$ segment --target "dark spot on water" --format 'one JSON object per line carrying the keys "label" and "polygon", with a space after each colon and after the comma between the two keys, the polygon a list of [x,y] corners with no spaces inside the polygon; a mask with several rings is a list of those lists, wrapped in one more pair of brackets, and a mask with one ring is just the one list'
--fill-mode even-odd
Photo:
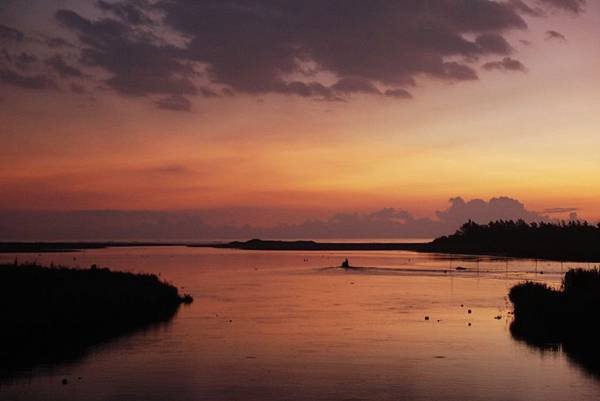
{"label": "dark spot on water", "polygon": [[67,385],[68,381],[66,378],[63,378],[61,382],[63,386],[64,385]]}

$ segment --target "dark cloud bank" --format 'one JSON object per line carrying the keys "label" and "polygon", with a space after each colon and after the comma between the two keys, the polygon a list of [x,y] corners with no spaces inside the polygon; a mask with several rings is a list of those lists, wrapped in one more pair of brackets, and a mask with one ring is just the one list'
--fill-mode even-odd
{"label": "dark cloud bank", "polygon": [[519,201],[506,197],[493,198],[488,201],[477,199],[466,201],[459,197],[450,199],[450,206],[445,210],[436,212],[436,218],[417,218],[403,209],[385,208],[373,213],[339,213],[326,220],[308,220],[300,224],[284,224],[267,228],[211,224],[204,223],[209,212],[103,211],[41,212],[0,212],[0,240],[167,240],[248,239],[257,237],[282,239],[313,238],[431,238],[451,233],[469,219],[482,223],[500,219],[522,219],[529,222],[534,221],[550,220],[546,213],[571,212],[570,219],[576,218],[573,208],[555,208],[539,213],[527,210]]}
{"label": "dark cloud bank", "polygon": [[[474,81],[480,77],[476,68],[482,61],[485,70],[525,71],[525,65],[511,56],[516,52],[505,36],[511,31],[527,29],[526,17],[544,18],[549,12],[582,13],[586,0],[452,0],[434,1],[412,0],[399,1],[319,0],[290,1],[256,0],[133,0],[111,1],[98,0],[94,3],[96,11],[93,16],[80,14],[70,9],[57,9],[54,14],[55,21],[78,46],[56,46],[71,42],[55,34],[36,40],[54,52],[45,56],[46,70],[34,75],[18,69],[14,63],[4,61],[0,81],[27,89],[40,89],[54,86],[52,79],[84,78],[83,69],[103,71],[104,75],[85,78],[102,84],[125,96],[153,96],[157,106],[164,109],[189,111],[192,105],[186,97],[196,95],[210,97],[225,94],[240,93],[258,95],[273,93],[325,100],[343,100],[358,94],[407,99],[412,97],[411,90],[422,77],[448,82]],[[13,27],[0,25],[0,41],[13,44],[27,41],[28,34]],[[69,64],[65,55],[77,61],[77,65]]]}

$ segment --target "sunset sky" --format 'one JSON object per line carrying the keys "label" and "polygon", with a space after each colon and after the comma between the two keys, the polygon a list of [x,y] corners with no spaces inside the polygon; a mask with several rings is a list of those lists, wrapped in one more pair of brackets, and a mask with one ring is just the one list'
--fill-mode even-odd
{"label": "sunset sky", "polygon": [[536,213],[555,208],[576,209],[579,217],[600,220],[600,2],[580,0],[298,1],[196,1],[174,0],[77,1],[3,0],[0,4],[0,209],[5,211],[152,210],[231,209],[234,222],[264,224],[322,218],[336,212],[365,212],[393,206],[427,218],[447,206],[448,198],[459,196],[465,199],[511,196]]}

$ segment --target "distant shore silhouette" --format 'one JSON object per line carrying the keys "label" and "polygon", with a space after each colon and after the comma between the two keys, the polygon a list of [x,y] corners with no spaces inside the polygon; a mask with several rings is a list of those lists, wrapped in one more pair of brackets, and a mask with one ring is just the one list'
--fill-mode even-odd
{"label": "distant shore silhouette", "polygon": [[593,225],[586,222],[574,221],[555,223],[527,223],[522,220],[501,220],[483,224],[478,224],[470,220],[459,228],[454,235],[439,237],[425,247],[434,252],[495,255],[524,258],[546,259],[562,261],[580,261],[587,262],[600,261],[600,224]]}
{"label": "distant shore silhouette", "polygon": [[185,245],[184,243],[168,242],[170,243],[154,242],[144,242],[128,241],[124,242],[118,241],[94,242],[57,242],[53,241],[41,242],[12,242],[0,242],[0,253],[46,253],[69,252],[74,252],[91,249],[102,249],[112,247],[117,247],[170,246]]}
{"label": "distant shore silhouette", "polygon": [[440,237],[428,243],[320,243],[313,241],[284,241],[255,239],[243,242],[237,241],[224,244],[200,245],[195,246],[257,250],[335,251],[356,251],[399,250],[440,253],[482,255],[567,261],[600,261],[600,226],[577,221],[554,223],[527,223],[522,220],[500,220],[481,225],[471,221],[464,224],[452,235]]}
{"label": "distant shore silhouette", "polygon": [[406,251],[474,255],[484,255],[504,257],[542,259],[559,261],[600,262],[600,224],[593,225],[586,222],[574,221],[555,223],[528,223],[522,220],[499,220],[484,224],[479,224],[469,220],[453,234],[439,237],[428,243],[376,242],[318,242],[310,240],[273,240],[253,239],[246,241],[234,241],[225,243],[155,242],[0,242],[0,253],[26,253],[71,252],[88,249],[98,249],[110,247],[159,246],[179,246],[223,248],[253,250],[279,251]]}

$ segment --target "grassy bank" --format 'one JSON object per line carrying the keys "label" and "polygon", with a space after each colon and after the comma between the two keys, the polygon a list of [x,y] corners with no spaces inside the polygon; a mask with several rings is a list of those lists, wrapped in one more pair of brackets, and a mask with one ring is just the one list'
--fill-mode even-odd
{"label": "grassy bank", "polygon": [[180,296],[176,287],[162,281],[155,275],[118,272],[103,268],[75,269],[63,267],[44,267],[34,264],[9,264],[0,266],[0,315],[2,319],[2,329],[0,333],[0,369],[7,370],[25,367],[32,364],[75,356],[89,346],[115,336],[135,330],[157,322],[164,322],[173,316],[181,303],[192,302],[191,296]]}
{"label": "grassy bank", "polygon": [[566,273],[560,289],[555,289],[539,283],[528,282],[514,286],[510,291],[509,297],[514,306],[514,320],[511,326],[511,332],[515,338],[522,340],[531,345],[543,348],[560,346],[571,359],[577,362],[596,375],[600,375],[600,346],[598,342],[600,331],[600,270],[596,269],[590,270],[574,269]]}

